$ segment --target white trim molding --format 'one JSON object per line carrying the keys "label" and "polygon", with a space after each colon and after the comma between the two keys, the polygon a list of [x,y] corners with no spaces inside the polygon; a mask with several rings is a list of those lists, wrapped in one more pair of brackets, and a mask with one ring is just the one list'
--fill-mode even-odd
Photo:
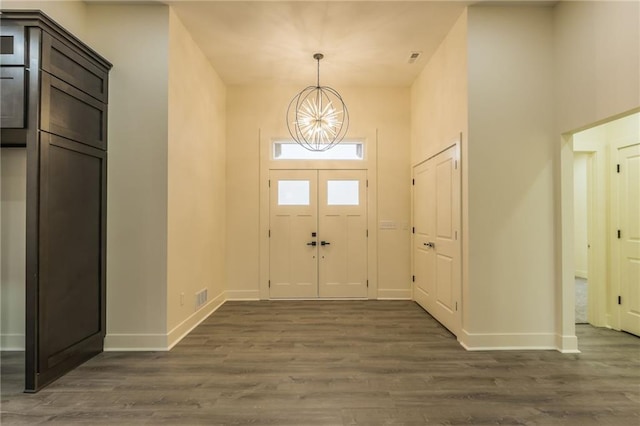
{"label": "white trim molding", "polygon": [[260,300],[260,290],[226,290],[226,301],[256,301]]}
{"label": "white trim molding", "polygon": [[468,351],[518,350],[560,350],[556,343],[556,335],[552,333],[470,333],[463,329],[458,337],[459,343]]}
{"label": "white trim molding", "polygon": [[406,289],[378,289],[378,293],[377,298],[379,300],[412,300],[412,292],[410,287]]}
{"label": "white trim molding", "polygon": [[207,304],[179,324],[166,334],[107,334],[104,341],[104,351],[110,352],[119,351],[169,351],[194,329],[221,306],[223,305],[226,300],[224,291],[218,296],[210,300]]}

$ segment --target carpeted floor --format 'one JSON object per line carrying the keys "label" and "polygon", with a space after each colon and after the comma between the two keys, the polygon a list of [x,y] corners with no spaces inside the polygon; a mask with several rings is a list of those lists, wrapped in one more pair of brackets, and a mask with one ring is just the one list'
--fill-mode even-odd
{"label": "carpeted floor", "polygon": [[587,280],[582,278],[576,277],[575,280],[575,323],[578,324],[588,323],[587,318],[587,304],[588,284]]}

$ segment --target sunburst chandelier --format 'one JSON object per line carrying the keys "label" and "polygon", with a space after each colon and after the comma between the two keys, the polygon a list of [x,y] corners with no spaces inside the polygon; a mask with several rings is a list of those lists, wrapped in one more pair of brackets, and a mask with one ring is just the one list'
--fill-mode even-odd
{"label": "sunburst chandelier", "polygon": [[287,112],[287,126],[290,134],[296,142],[308,150],[313,151],[326,151],[340,142],[346,135],[349,123],[349,116],[347,108],[340,94],[333,88],[320,85],[320,61],[325,55],[316,52],[312,57],[317,60],[317,84],[313,86],[308,86],[295,96],[290,103]]}

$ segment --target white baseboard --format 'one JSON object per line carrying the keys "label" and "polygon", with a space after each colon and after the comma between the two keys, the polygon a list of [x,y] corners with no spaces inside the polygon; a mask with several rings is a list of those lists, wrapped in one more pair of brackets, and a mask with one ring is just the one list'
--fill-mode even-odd
{"label": "white baseboard", "polygon": [[412,298],[411,289],[378,289],[378,295],[377,300],[411,300]]}
{"label": "white baseboard", "polygon": [[167,334],[108,334],[105,336],[104,345],[104,351],[108,352],[113,351],[168,351]]}
{"label": "white baseboard", "polygon": [[212,299],[204,306],[189,317],[180,324],[172,329],[168,334],[167,338],[169,351],[179,342],[203,321],[219,308],[225,301],[225,292],[221,292],[218,296]]}
{"label": "white baseboard", "polygon": [[25,351],[25,334],[0,334],[0,350],[5,351]]}
{"label": "white baseboard", "polygon": [[210,300],[207,304],[186,319],[168,333],[164,334],[107,334],[104,341],[104,350],[109,352],[120,351],[168,351],[174,346],[225,302],[224,292],[215,298]]}
{"label": "white baseboard", "polygon": [[473,351],[514,350],[560,350],[556,344],[556,335],[552,333],[469,333],[463,329],[458,337],[458,341],[466,350]]}
{"label": "white baseboard", "polygon": [[226,301],[255,301],[260,300],[260,294],[259,290],[226,290]]}
{"label": "white baseboard", "polygon": [[581,353],[578,348],[578,341],[577,336],[565,336],[556,334],[556,347],[559,352],[568,354],[571,353]]}

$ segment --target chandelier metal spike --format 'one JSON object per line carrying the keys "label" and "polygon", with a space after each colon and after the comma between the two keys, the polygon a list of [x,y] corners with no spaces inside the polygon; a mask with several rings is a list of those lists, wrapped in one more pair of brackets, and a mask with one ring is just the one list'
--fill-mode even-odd
{"label": "chandelier metal spike", "polygon": [[291,101],[287,110],[287,125],[290,135],[298,144],[311,151],[326,151],[340,142],[346,135],[349,124],[349,116],[347,108],[340,94],[333,88],[320,85],[320,61],[325,56],[319,52],[312,56],[317,62],[317,84],[313,86],[308,86],[296,95]]}

